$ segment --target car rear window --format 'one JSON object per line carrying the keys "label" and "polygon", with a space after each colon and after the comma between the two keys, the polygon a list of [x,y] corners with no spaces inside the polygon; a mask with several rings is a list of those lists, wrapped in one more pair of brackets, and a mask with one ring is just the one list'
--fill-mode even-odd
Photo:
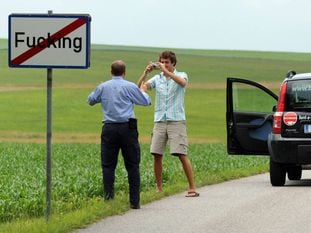
{"label": "car rear window", "polygon": [[287,87],[286,98],[285,111],[302,111],[311,112],[311,80],[300,80],[294,81],[288,81]]}

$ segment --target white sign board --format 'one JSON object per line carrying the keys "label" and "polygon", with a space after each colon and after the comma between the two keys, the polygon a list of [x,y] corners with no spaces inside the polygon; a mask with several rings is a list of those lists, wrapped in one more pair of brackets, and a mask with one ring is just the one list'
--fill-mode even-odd
{"label": "white sign board", "polygon": [[90,23],[91,19],[89,15],[66,15],[54,14],[50,15],[38,14],[11,14],[9,17],[9,67],[26,67],[49,68],[85,68],[89,67],[90,59]]}

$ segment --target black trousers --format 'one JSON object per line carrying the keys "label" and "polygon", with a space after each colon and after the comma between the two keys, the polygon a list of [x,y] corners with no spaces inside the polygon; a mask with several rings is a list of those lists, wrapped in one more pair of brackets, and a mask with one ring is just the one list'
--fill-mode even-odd
{"label": "black trousers", "polygon": [[114,197],[114,193],[115,171],[117,165],[118,159],[118,155],[121,148],[122,155],[124,159],[124,163],[128,174],[129,192],[129,198],[131,204],[135,205],[139,204],[140,200],[140,174],[139,170],[140,158],[140,148],[138,140],[138,135],[137,124],[136,119],[130,119],[130,122],[126,123],[114,123],[104,124],[102,128],[101,141],[101,161],[103,177],[105,199],[109,199]]}

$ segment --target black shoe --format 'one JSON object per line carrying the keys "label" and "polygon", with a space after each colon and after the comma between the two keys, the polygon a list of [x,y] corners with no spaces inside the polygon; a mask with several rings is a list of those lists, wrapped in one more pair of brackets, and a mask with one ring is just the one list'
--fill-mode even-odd
{"label": "black shoe", "polygon": [[114,199],[114,192],[108,192],[104,194],[104,198],[106,201]]}
{"label": "black shoe", "polygon": [[130,207],[132,209],[140,209],[140,204],[131,204]]}

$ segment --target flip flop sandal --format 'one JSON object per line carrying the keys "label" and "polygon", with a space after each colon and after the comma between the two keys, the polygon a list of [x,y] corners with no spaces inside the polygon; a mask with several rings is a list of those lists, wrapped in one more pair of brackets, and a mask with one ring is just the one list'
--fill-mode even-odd
{"label": "flip flop sandal", "polygon": [[198,197],[200,194],[198,192],[194,191],[191,191],[187,192],[188,193],[184,196],[187,197]]}

